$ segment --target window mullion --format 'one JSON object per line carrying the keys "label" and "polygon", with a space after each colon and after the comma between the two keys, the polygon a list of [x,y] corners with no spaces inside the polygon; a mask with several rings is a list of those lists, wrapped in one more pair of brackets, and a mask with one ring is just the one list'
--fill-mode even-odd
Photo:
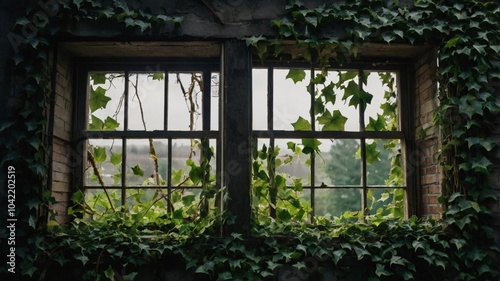
{"label": "window mullion", "polygon": [[[121,180],[122,183],[121,188],[121,197],[122,205],[124,205],[126,200],[126,188],[127,184],[126,177],[127,153],[127,140],[124,136],[122,139],[122,147]],[[129,99],[129,71],[125,71],[124,88],[124,131],[128,131]]]}
{"label": "window mullion", "polygon": [[211,73],[209,69],[205,69],[203,70],[202,79],[202,115],[202,127],[204,131],[207,131],[211,129],[211,97]]}
{"label": "window mullion", "polygon": [[167,202],[168,200],[167,207],[167,212],[169,213],[173,212],[171,204],[172,184],[172,138],[168,138],[168,146],[167,167]]}
{"label": "window mullion", "polygon": [[[366,137],[363,136],[360,141],[362,166],[361,168],[362,178],[361,176],[362,192],[361,209],[363,221],[366,215],[367,201],[367,173],[366,150]],[[366,106],[364,100],[360,100],[359,105],[359,120],[360,132],[365,132],[365,112]],[[363,69],[358,69],[358,85],[359,91],[363,91],[363,78],[364,73]]]}
{"label": "window mullion", "polygon": [[164,122],[163,127],[166,132],[168,130],[169,110],[168,103],[169,105],[169,73],[170,72],[166,71],[164,73],[164,96],[165,94],[164,102],[164,106],[163,104],[164,110]]}
{"label": "window mullion", "polygon": [[267,127],[269,132],[272,132],[274,129],[274,116],[273,112],[274,108],[274,68],[272,67],[268,67],[267,79],[268,91],[267,100],[268,104],[267,113],[267,123],[268,123]]}
{"label": "window mullion", "polygon": [[[310,156],[311,164],[310,162],[311,182],[310,194],[311,202],[311,221],[315,214],[315,179],[316,175],[315,166],[315,152],[312,152]],[[311,81],[309,86],[310,102],[310,116],[311,130],[316,132],[315,112],[314,108],[315,98],[315,86]],[[312,81],[315,71],[313,65],[310,70],[310,75]]]}

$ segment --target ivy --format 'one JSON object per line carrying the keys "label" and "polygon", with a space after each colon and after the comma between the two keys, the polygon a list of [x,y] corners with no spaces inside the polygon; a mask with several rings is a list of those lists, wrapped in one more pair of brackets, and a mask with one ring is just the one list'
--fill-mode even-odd
{"label": "ivy", "polygon": [[[86,280],[136,280],[151,277],[155,264],[164,264],[175,257],[187,271],[216,280],[268,280],[279,270],[300,274],[312,274],[304,260],[315,261],[314,270],[321,271],[333,265],[341,278],[348,275],[357,280],[493,280],[499,277],[489,253],[499,250],[490,245],[491,230],[486,222],[490,215],[485,203],[495,198],[486,180],[493,166],[493,150],[499,146],[492,134],[500,105],[489,82],[500,80],[500,31],[497,26],[500,21],[500,9],[494,1],[444,1],[418,0],[411,4],[401,4],[397,1],[345,1],[309,8],[298,1],[290,1],[286,7],[285,16],[271,21],[277,38],[252,37],[247,40],[261,58],[282,53],[281,40],[293,40],[305,51],[295,55],[321,67],[322,72],[311,80],[311,84],[324,84],[328,67],[333,62],[342,64],[356,57],[360,46],[366,42],[405,43],[413,44],[430,43],[439,48],[439,106],[435,114],[435,122],[443,129],[441,158],[445,173],[446,196],[441,199],[447,209],[441,222],[412,219],[406,221],[373,219],[373,223],[345,223],[357,219],[356,214],[346,213],[336,221],[321,219],[310,225],[289,223],[290,218],[302,218],[310,209],[296,200],[301,184],[295,180],[295,191],[283,188],[284,176],[273,173],[276,167],[282,164],[276,157],[277,148],[262,148],[255,159],[254,178],[262,185],[272,183],[270,188],[256,188],[255,193],[275,192],[270,207],[276,208],[278,220],[254,227],[255,241],[236,235],[221,237],[216,232],[223,224],[232,222],[229,214],[208,214],[202,223],[190,221],[191,209],[176,209],[172,217],[163,217],[150,211],[151,206],[142,205],[130,217],[123,212],[104,213],[101,221],[74,220],[72,227],[51,233],[45,238],[31,234],[45,232],[46,207],[51,201],[46,192],[48,149],[45,144],[46,110],[51,91],[50,72],[51,39],[66,25],[77,22],[112,22],[132,32],[158,32],[166,23],[178,27],[183,17],[172,15],[154,15],[144,11],[130,9],[124,1],[71,0],[50,9],[58,12],[49,20],[39,22],[36,34],[26,37],[10,36],[9,40],[19,51],[13,58],[20,98],[25,102],[18,107],[19,115],[0,124],[0,133],[9,135],[2,144],[2,165],[14,163],[17,169],[30,171],[23,186],[34,186],[25,195],[37,194],[25,206],[30,206],[24,224],[31,230],[18,236],[33,248],[22,255],[21,266],[26,277],[51,280],[63,279]],[[343,100],[356,107],[371,100],[370,94],[360,90],[355,72],[343,72],[339,83],[325,85],[315,98],[315,115],[324,130],[342,130],[346,120],[339,112],[327,109],[324,105],[335,102],[335,88],[344,91]],[[301,144],[287,144],[294,152],[309,154],[318,153],[320,142],[314,139],[303,139]],[[95,147],[92,154],[98,164],[109,159],[117,167],[121,162],[121,155]],[[91,92],[91,112],[107,106],[109,98],[99,87]],[[92,130],[115,130],[119,123],[107,118],[103,120],[92,115]],[[191,168],[190,177],[195,181],[211,183],[205,176],[209,163]],[[378,116],[369,120],[367,130],[378,131],[391,128],[381,126],[387,121]],[[301,116],[293,125],[295,130],[311,130],[311,123]],[[294,70],[287,77],[296,83],[305,79],[305,71]],[[27,15],[16,22],[17,30],[30,28],[31,21]],[[372,161],[378,161],[378,152],[374,144],[368,144]],[[92,78],[95,85],[105,83],[105,77],[96,73]],[[54,276],[63,268],[76,268],[66,276]],[[186,205],[193,202],[193,197],[189,195],[178,198]],[[81,202],[83,195],[75,192],[73,201]],[[345,26],[346,30],[341,35],[334,26]],[[142,170],[138,165],[131,169],[140,176]],[[388,101],[383,108],[390,112],[393,105]],[[96,198],[94,206],[108,204]],[[213,196],[213,190],[207,188],[206,198]],[[266,160],[268,170],[258,163]],[[175,174],[181,182],[182,171]],[[158,224],[152,228],[150,222]]]}

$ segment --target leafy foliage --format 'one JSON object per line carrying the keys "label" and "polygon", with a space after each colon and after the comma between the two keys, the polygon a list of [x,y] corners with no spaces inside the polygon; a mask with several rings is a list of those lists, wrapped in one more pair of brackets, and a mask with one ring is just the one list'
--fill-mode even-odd
{"label": "leafy foliage", "polygon": [[[2,164],[10,163],[27,172],[19,184],[31,188],[24,191],[26,209],[21,211],[23,233],[18,233],[19,244],[30,245],[20,252],[20,266],[27,277],[51,280],[137,280],[150,277],[159,265],[175,258],[187,269],[215,280],[265,280],[287,265],[299,271],[305,267],[304,260],[309,257],[325,263],[358,280],[496,280],[498,272],[488,254],[495,249],[489,244],[491,230],[486,222],[490,215],[484,203],[493,198],[485,176],[490,174],[492,166],[491,151],[499,145],[491,135],[500,106],[489,83],[500,79],[500,32],[497,25],[500,20],[500,10],[495,1],[416,1],[410,5],[398,5],[399,1],[347,1],[309,8],[297,1],[289,1],[285,17],[272,21],[279,39],[294,39],[304,50],[302,57],[327,69],[332,59],[342,64],[355,57],[360,44],[371,41],[391,43],[403,42],[413,44],[429,42],[439,47],[440,106],[436,112],[435,121],[443,130],[442,160],[446,173],[444,182],[448,197],[442,200],[447,208],[443,222],[422,221],[412,218],[407,221],[384,220],[371,224],[337,224],[328,220],[321,220],[311,225],[286,223],[290,218],[297,217],[306,206],[296,204],[297,194],[288,194],[282,204],[297,205],[296,213],[278,212],[277,217],[286,222],[272,221],[255,229],[256,240],[245,239],[237,234],[221,237],[217,236],[217,229],[232,218],[216,214],[205,218],[203,222],[191,222],[184,208],[167,218],[132,215],[122,212],[105,213],[102,220],[75,220],[72,227],[42,237],[47,215],[46,207],[51,201],[45,189],[48,161],[44,132],[50,89],[49,53],[51,38],[64,24],[86,20],[114,22],[134,32],[152,31],[168,23],[178,25],[183,17],[171,15],[152,15],[145,11],[135,11],[121,1],[103,2],[91,0],[64,1],[56,19],[42,22],[37,26],[38,33],[28,38],[22,50],[13,58],[24,104],[19,108],[19,115],[11,120],[4,120],[0,126],[2,135],[10,134],[2,144]],[[315,115],[331,130],[341,129],[342,119],[319,105],[335,101],[330,83],[318,95]],[[270,188],[261,188],[265,199],[276,188],[277,192],[297,192],[283,189],[281,177],[257,165],[255,175],[262,185],[273,183]],[[353,86],[358,82],[346,77],[343,99],[356,106],[371,99],[370,95]],[[279,40],[254,37],[248,40],[261,57],[280,53]],[[266,161],[268,168],[277,164],[275,147],[260,150],[257,161]],[[105,106],[108,100],[98,87],[93,94],[91,112]],[[113,130],[117,123],[91,118],[96,130]],[[318,148],[317,140],[303,139],[302,153],[314,153]],[[377,131],[382,129],[381,120],[370,119],[367,129]],[[31,22],[25,17],[16,21],[16,29],[25,27]],[[338,23],[346,27],[346,34],[339,36],[334,28]],[[75,269],[67,276],[56,276],[62,267]],[[105,161],[107,156],[95,148],[96,161]],[[295,82],[304,79],[299,71],[290,76]],[[118,166],[121,157],[111,155],[110,161]],[[346,212],[339,222],[351,220],[352,215]],[[185,196],[179,202],[191,203],[194,198]],[[296,127],[307,130],[307,124],[302,121]],[[103,82],[103,77],[95,76],[96,85]],[[310,83],[323,84],[321,76]],[[154,228],[149,227],[152,221],[160,222]],[[318,263],[317,271],[323,270],[322,264]],[[292,233],[283,239],[283,233]],[[385,106],[390,111],[391,103]]]}

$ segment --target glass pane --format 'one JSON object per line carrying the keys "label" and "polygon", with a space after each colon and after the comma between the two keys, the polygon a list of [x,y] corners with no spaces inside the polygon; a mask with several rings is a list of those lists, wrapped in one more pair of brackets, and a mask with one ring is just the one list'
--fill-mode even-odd
{"label": "glass pane", "polygon": [[311,185],[310,156],[300,152],[301,139],[277,139],[275,142],[275,146],[279,147],[279,153],[277,157],[276,172],[286,178],[286,184],[290,186],[300,187],[302,185]]}
{"label": "glass pane", "polygon": [[168,130],[174,130],[191,131],[202,130],[202,93],[203,83],[202,79],[203,75],[199,72],[187,73],[178,73],[170,72],[168,75]]}
{"label": "glass pane", "polygon": [[358,86],[358,71],[329,71],[324,84],[318,84],[316,87],[316,94],[314,107],[316,116],[316,126],[317,130],[330,131],[359,131],[359,109],[356,103],[356,97],[352,102],[353,95],[357,94]]}
{"label": "glass pane", "polygon": [[[154,188],[146,189],[138,188],[136,189],[127,189],[126,200],[126,205],[133,206],[138,204],[142,204],[146,203],[145,206],[150,206],[147,203],[151,203],[158,199],[162,196],[167,195],[167,190],[163,188],[160,192],[158,189]],[[167,204],[167,200],[160,200],[154,205],[157,207],[164,207],[166,212]]]}
{"label": "glass pane", "polygon": [[370,215],[377,215],[377,217],[382,216],[386,218],[399,218],[404,217],[404,190],[400,188],[398,189],[395,188],[391,189],[368,189],[367,196],[367,213]]}
{"label": "glass pane", "polygon": [[153,73],[131,73],[129,78],[128,109],[128,130],[145,130],[149,131],[156,130],[164,130],[164,119],[165,81],[164,83],[165,76],[163,72],[157,72]]}
{"label": "glass pane", "polygon": [[402,164],[401,149],[401,141],[396,139],[394,140],[366,140],[367,174],[367,184],[370,186],[395,186],[400,187],[404,185],[404,172]]}
{"label": "glass pane", "polygon": [[365,117],[366,131],[395,131],[399,129],[398,120],[397,87],[396,82],[396,74],[389,72],[367,72],[368,76],[367,83],[364,87],[365,91],[369,93],[373,96],[371,102],[366,106]]}
{"label": "glass pane", "polygon": [[310,123],[310,113],[311,97],[308,91],[308,86],[310,82],[310,71],[306,69],[298,70],[293,71],[303,71],[304,78],[302,80],[295,83],[292,79],[286,78],[291,70],[287,69],[274,69],[274,77],[273,81],[274,95],[273,118],[274,130],[294,130],[292,123],[297,122],[300,116]]}
{"label": "glass pane", "polygon": [[[361,186],[361,179],[362,167],[359,153],[360,145],[359,140],[347,139],[338,139],[330,141],[330,147],[323,148],[320,157],[316,157],[315,162],[316,175],[315,184],[318,186],[323,184],[327,186]],[[325,145],[328,140],[324,140]]]}
{"label": "glass pane", "polygon": [[85,173],[85,185],[92,186],[119,186],[122,184],[121,177],[122,153],[122,145],[120,140],[101,140],[103,139],[96,140],[92,139],[88,141],[85,153],[86,158]]}
{"label": "glass pane", "polygon": [[357,212],[361,211],[362,193],[362,189],[350,189],[341,188],[337,189],[315,189],[315,215],[320,216],[324,216],[329,215],[337,217],[348,211],[353,212]]}
{"label": "glass pane", "polygon": [[124,73],[115,73],[89,72],[88,102],[88,116],[88,122],[87,129],[91,131],[106,131],[123,130],[124,110],[123,102],[125,87],[125,82]]}
{"label": "glass pane", "polygon": [[268,85],[267,81],[268,79],[267,75],[268,69],[253,69],[252,74],[252,102],[253,114],[252,112],[253,120],[253,130],[267,130],[268,106],[267,100],[268,90]]}
{"label": "glass pane", "polygon": [[[168,156],[168,146],[166,140],[152,140],[152,144],[148,139],[135,139],[133,140],[127,140],[127,161],[126,165],[127,169],[126,180],[126,186],[149,185],[166,185]],[[155,151],[156,155],[153,154],[151,148]]]}
{"label": "glass pane", "polygon": [[213,72],[211,75],[211,126],[211,130],[218,130],[219,126],[219,107],[220,85],[220,76],[218,72]]}
{"label": "glass pane", "polygon": [[[210,157],[209,184],[215,183],[216,167],[216,140],[209,140],[207,145],[203,143],[198,139],[180,139],[178,140],[173,140],[172,145],[172,183],[174,187],[185,186],[201,186],[205,176],[206,176],[206,171],[201,167],[204,157]],[[204,153],[202,149],[208,149]]]}

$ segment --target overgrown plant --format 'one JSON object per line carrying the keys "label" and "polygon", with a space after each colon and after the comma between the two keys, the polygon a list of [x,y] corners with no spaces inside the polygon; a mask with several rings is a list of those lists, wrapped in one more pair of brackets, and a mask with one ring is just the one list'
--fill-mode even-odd
{"label": "overgrown plant", "polygon": [[[166,223],[152,229],[132,223],[133,216],[116,212],[108,218],[109,223],[99,220],[92,222],[81,220],[71,228],[41,236],[46,222],[46,207],[50,200],[46,185],[47,149],[45,131],[46,110],[51,90],[50,73],[51,40],[62,24],[81,21],[111,21],[138,32],[164,24],[178,24],[182,18],[131,10],[121,1],[113,1],[111,5],[89,0],[73,0],[64,2],[54,19],[39,24],[38,32],[25,40],[14,59],[19,96],[23,102],[17,107],[19,118],[3,121],[0,128],[3,135],[10,134],[2,143],[3,164],[15,164],[17,169],[26,171],[26,177],[17,184],[27,186],[23,198],[35,198],[22,204],[30,207],[18,212],[24,231],[18,233],[18,242],[28,246],[19,248],[20,266],[26,279],[65,280],[128,280],[153,279],[162,274],[160,266],[174,259],[179,262],[168,267],[174,269],[178,266],[214,280],[270,280],[276,272],[299,278],[314,278],[315,273],[333,268],[336,279],[354,280],[497,280],[499,274],[488,254],[496,249],[491,247],[487,219],[489,215],[485,202],[494,198],[486,179],[492,168],[492,150],[498,146],[493,137],[494,123],[500,108],[489,82],[500,80],[500,32],[497,25],[500,20],[500,9],[494,1],[439,1],[423,0],[400,6],[398,1],[353,1],[308,8],[294,0],[287,5],[284,17],[272,21],[277,31],[277,39],[250,38],[249,42],[259,55],[280,54],[280,39],[293,40],[306,51],[302,56],[326,70],[332,60],[342,64],[356,56],[358,46],[369,41],[418,44],[426,41],[439,47],[440,105],[436,114],[436,122],[443,130],[443,149],[441,155],[446,174],[447,197],[442,200],[447,209],[442,222],[423,221],[412,218],[406,221],[383,220],[375,224],[340,224],[321,219],[315,226],[270,221],[256,232],[259,239],[245,239],[237,234],[219,238],[217,229],[231,217],[211,216],[202,224],[187,222],[182,215],[183,224],[176,224],[173,218],[151,217],[151,221]],[[272,168],[276,147],[262,149],[256,156],[263,161],[269,161],[268,169],[257,168],[256,181],[273,175],[273,188],[281,187]],[[332,27],[338,23],[347,27],[345,34],[338,36]],[[273,190],[266,207],[280,206]],[[19,29],[31,24],[25,17],[16,22]],[[73,272],[61,276],[60,268],[72,268]],[[314,143],[305,142],[311,153],[315,151]]]}

